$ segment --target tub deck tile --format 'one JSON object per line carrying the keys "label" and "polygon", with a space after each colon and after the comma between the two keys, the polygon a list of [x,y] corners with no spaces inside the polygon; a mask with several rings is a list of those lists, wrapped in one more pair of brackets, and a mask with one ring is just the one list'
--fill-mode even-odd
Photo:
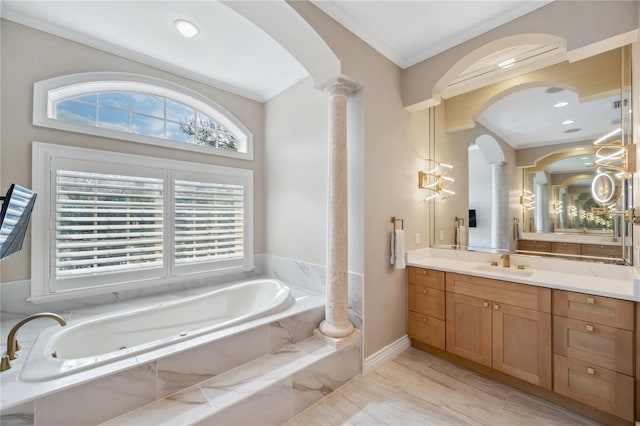
{"label": "tub deck tile", "polygon": [[239,402],[293,376],[298,372],[336,352],[335,350],[313,336],[297,343],[216,376],[168,397],[145,406],[102,424],[104,426],[135,425],[158,425],[195,424],[206,420]]}

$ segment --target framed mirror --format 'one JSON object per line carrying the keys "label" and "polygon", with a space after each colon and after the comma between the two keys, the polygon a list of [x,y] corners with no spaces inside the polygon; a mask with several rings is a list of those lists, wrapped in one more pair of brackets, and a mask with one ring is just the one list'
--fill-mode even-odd
{"label": "framed mirror", "polygon": [[[626,264],[631,264],[632,228],[627,214],[632,205],[631,176],[625,168],[625,148],[600,149],[602,145],[624,147],[631,143],[631,48],[626,46],[573,62],[547,56],[543,60],[551,65],[529,66],[521,72],[511,72],[507,78],[445,99],[431,110],[431,154],[433,159],[453,165],[456,196],[441,202],[432,200],[430,208],[433,246],[472,250],[514,252]],[[465,247],[459,245],[460,217],[468,224],[472,212],[476,227],[463,226]],[[603,157],[609,157],[610,168],[603,167]],[[615,159],[611,154],[620,151]]]}

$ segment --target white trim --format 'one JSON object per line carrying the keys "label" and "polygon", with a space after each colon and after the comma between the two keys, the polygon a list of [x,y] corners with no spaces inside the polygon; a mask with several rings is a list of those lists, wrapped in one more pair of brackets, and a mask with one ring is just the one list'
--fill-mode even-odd
{"label": "white trim", "polygon": [[[118,72],[89,72],[60,76],[34,83],[33,108],[33,125],[67,131],[184,150],[194,151],[219,156],[253,160],[253,134],[240,120],[216,102],[186,87],[160,79],[142,75]],[[170,99],[194,108],[209,115],[231,131],[238,139],[239,149],[242,145],[246,145],[246,152],[229,151],[148,136],[114,130],[106,128],[86,126],[57,120],[51,116],[54,102],[62,98],[90,92],[98,92],[104,89],[131,92],[142,92]]]}
{"label": "white trim", "polygon": [[[37,142],[33,142],[32,155],[32,182],[34,191],[40,195],[34,209],[32,224],[31,300],[34,302],[69,299],[81,296],[111,292],[120,289],[145,287],[170,283],[187,277],[196,278],[253,270],[253,184],[254,174],[253,170],[127,154]],[[159,278],[141,277],[134,282],[125,282],[109,283],[109,278],[105,275],[103,280],[95,278],[93,286],[79,289],[59,289],[53,292],[50,280],[52,274],[51,253],[55,252],[53,239],[50,231],[53,224],[50,220],[50,213],[54,204],[50,172],[52,158],[66,158],[95,162],[98,157],[105,163],[134,165],[143,163],[145,168],[155,168],[159,170],[172,170],[180,172],[199,173],[224,176],[242,182],[244,189],[245,206],[244,251],[242,262],[221,262],[218,269],[204,271],[183,269],[182,272],[172,271],[174,275],[165,275]]]}
{"label": "white trim", "polygon": [[372,355],[364,359],[363,366],[363,375],[369,374],[386,362],[395,358],[412,345],[409,336],[405,335]]}

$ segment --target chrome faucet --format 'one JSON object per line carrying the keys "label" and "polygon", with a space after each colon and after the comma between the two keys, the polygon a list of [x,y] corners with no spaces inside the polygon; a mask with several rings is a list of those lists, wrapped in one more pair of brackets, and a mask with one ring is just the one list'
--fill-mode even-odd
{"label": "chrome faucet", "polygon": [[509,254],[503,254],[500,258],[503,262],[503,267],[510,267],[510,259]]}
{"label": "chrome faucet", "polygon": [[61,326],[65,326],[67,323],[62,317],[54,313],[38,313],[29,316],[19,322],[10,330],[7,341],[7,349],[6,353],[2,358],[0,365],[0,372],[11,368],[10,361],[17,358],[16,352],[20,350],[20,346],[15,336],[19,328],[25,324],[35,319],[42,318],[51,318],[57,321]]}

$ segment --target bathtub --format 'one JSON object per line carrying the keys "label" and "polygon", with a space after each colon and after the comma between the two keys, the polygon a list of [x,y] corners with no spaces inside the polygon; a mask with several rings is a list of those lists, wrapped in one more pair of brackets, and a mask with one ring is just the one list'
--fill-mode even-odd
{"label": "bathtub", "polygon": [[294,302],[289,287],[280,281],[272,279],[262,279],[240,283],[204,294],[140,309],[109,315],[64,327],[52,327],[42,332],[36,339],[20,374],[20,380],[27,382],[35,382],[56,378],[114,361],[133,356],[220,330],[287,309]]}

